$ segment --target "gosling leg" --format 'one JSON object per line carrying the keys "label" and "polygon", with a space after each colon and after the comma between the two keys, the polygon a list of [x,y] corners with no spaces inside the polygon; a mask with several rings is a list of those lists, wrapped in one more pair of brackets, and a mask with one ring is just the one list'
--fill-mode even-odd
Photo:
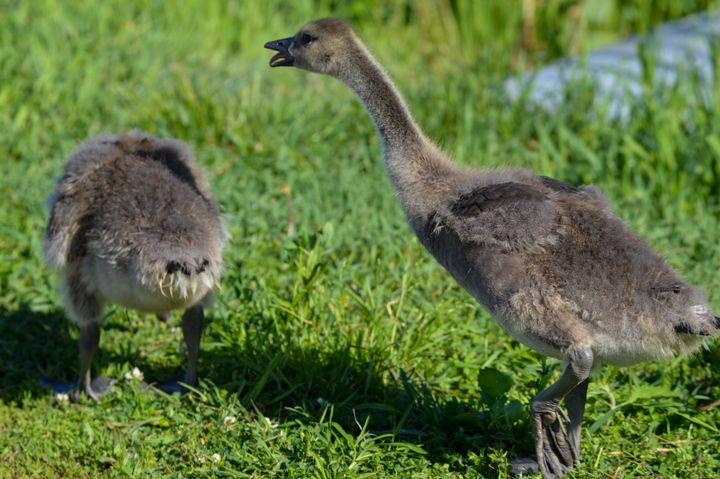
{"label": "gosling leg", "polygon": [[580,461],[580,452],[581,428],[582,427],[589,379],[586,379],[573,389],[565,397],[565,404],[568,412],[569,422],[567,431],[568,437],[573,448],[577,454],[576,463]]}
{"label": "gosling leg", "polygon": [[[531,413],[534,427],[536,455],[540,470],[545,479],[561,477],[579,461],[580,429],[582,419],[580,414],[584,408],[584,394],[582,402],[574,394],[570,399],[574,416],[572,421],[560,406],[560,401],[578,386],[586,381],[592,368],[593,358],[592,351],[588,348],[577,348],[569,353],[569,363],[559,380],[537,395],[533,400],[531,406]],[[570,424],[569,433],[563,426],[563,422]],[[576,393],[579,397],[583,389]],[[577,439],[570,439],[574,435]]]}
{"label": "gosling leg", "polygon": [[180,382],[180,380],[190,386],[195,386],[198,384],[197,373],[197,369],[201,336],[204,328],[204,310],[202,305],[196,305],[186,310],[183,315],[182,320],[182,328],[188,356],[188,362],[185,374],[165,381],[157,385],[157,388],[167,393],[184,393],[187,389]]}
{"label": "gosling leg", "polygon": [[80,326],[79,351],[80,349],[80,374],[77,387],[72,396],[73,401],[77,402],[81,393],[84,393],[95,401],[99,401],[101,397],[107,393],[112,381],[106,377],[98,377],[92,380],[91,367],[92,361],[98,348],[100,337],[100,328],[98,323],[94,321]]}
{"label": "gosling leg", "polygon": [[204,311],[202,306],[194,306],[185,311],[182,320],[182,328],[187,349],[188,355],[188,364],[185,376],[185,383],[192,386],[198,385],[197,374],[197,370],[200,342],[204,326]]}

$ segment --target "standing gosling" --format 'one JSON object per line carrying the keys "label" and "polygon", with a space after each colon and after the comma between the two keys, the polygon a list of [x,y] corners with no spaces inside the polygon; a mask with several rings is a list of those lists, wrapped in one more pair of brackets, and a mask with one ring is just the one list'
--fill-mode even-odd
{"label": "standing gosling", "polygon": [[[44,239],[44,251],[47,262],[61,273],[65,305],[69,319],[79,326],[80,376],[73,398],[77,400],[82,391],[96,401],[105,393],[110,381],[106,378],[91,379],[91,363],[99,343],[101,314],[104,304],[112,303],[162,316],[175,309],[184,309],[182,327],[188,354],[188,365],[183,382],[196,385],[199,344],[204,325],[203,309],[211,300],[213,287],[219,282],[222,264],[222,252],[226,236],[225,227],[202,170],[188,147],[178,140],[154,138],[138,131],[119,136],[102,135],[83,143],[70,156],[50,202],[51,212]],[[177,383],[168,387],[178,391]]]}
{"label": "standing gosling", "polygon": [[[520,169],[498,170],[469,170],[456,165],[420,131],[391,80],[349,26],[339,19],[321,19],[306,24],[292,37],[266,43],[265,47],[277,51],[270,62],[270,66],[291,66],[336,77],[352,89],[364,104],[381,137],[387,171],[408,219],[419,240],[468,292],[487,308],[503,329],[540,353],[561,359],[569,363],[559,380],[533,398],[531,409],[538,466],[544,477],[560,477],[580,460],[580,434],[589,375],[594,364],[628,365],[690,351],[717,332],[719,325],[701,291],[687,284],[610,210],[608,201],[595,186],[576,187]],[[564,399],[568,415],[559,404]]]}

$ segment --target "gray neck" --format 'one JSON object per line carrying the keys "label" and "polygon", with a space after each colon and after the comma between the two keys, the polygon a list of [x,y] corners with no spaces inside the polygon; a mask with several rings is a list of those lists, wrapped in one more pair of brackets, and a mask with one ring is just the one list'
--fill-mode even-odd
{"label": "gray neck", "polygon": [[426,141],[421,131],[414,121],[404,101],[392,82],[382,68],[362,46],[358,46],[359,50],[346,67],[339,72],[338,78],[351,88],[357,95],[364,105],[375,125],[381,138],[386,162],[390,170],[394,170],[392,163],[404,159],[411,158]]}
{"label": "gray neck", "polygon": [[422,218],[431,213],[454,190],[459,172],[453,163],[425,137],[413,120],[401,96],[387,75],[362,45],[358,43],[357,50],[348,55],[349,59],[335,75],[352,89],[359,97],[372,119],[381,137],[386,168],[403,207],[409,218]]}

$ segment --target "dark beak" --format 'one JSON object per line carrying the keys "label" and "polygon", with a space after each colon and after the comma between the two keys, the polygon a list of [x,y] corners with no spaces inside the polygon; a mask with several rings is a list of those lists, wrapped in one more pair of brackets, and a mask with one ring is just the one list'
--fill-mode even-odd
{"label": "dark beak", "polygon": [[294,66],[294,58],[289,51],[289,48],[294,41],[294,36],[265,43],[264,47],[271,50],[279,52],[272,57],[269,63],[270,67],[289,66]]}

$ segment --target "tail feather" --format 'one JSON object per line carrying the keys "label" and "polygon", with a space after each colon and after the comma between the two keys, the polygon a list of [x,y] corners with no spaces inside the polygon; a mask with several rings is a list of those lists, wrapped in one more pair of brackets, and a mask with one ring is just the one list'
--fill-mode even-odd
{"label": "tail feather", "polygon": [[199,258],[191,260],[169,260],[166,267],[166,272],[171,274],[179,271],[188,276],[195,274],[203,273],[209,265],[209,260],[205,258]]}
{"label": "tail feather", "polygon": [[[676,333],[687,334],[691,335],[704,336],[709,336],[714,335],[716,331],[712,331],[712,330],[702,325],[696,325],[692,326],[684,322],[679,322],[674,325],[674,329]],[[713,316],[713,325],[715,329],[720,329],[720,316]]]}
{"label": "tail feather", "polygon": [[678,323],[674,325],[674,331],[677,333],[693,335],[702,336],[710,336],[710,333],[708,331],[704,331],[697,328],[694,328],[689,325],[685,323]]}

